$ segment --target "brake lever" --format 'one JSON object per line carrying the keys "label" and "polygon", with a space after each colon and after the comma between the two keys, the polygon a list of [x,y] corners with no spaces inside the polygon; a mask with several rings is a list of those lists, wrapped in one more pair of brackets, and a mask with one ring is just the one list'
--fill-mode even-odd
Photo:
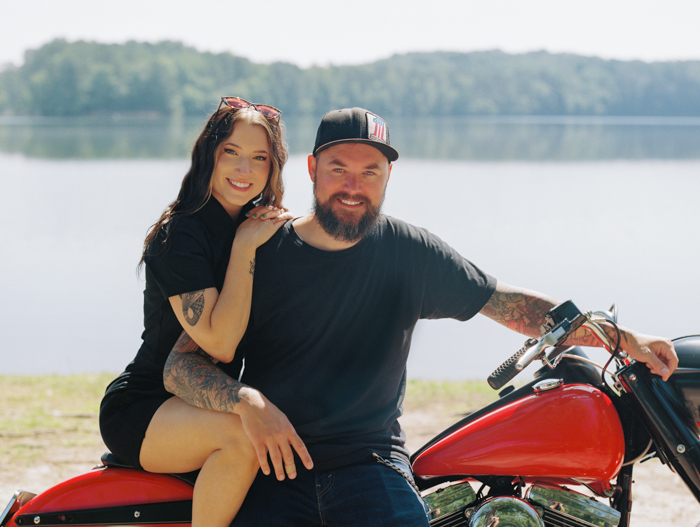
{"label": "brake lever", "polygon": [[571,329],[571,325],[567,319],[558,324],[550,331],[538,339],[538,342],[523,354],[516,363],[515,368],[517,371],[521,371],[526,367],[534,360],[544,353],[544,351],[547,347],[556,346],[560,340],[565,339]]}

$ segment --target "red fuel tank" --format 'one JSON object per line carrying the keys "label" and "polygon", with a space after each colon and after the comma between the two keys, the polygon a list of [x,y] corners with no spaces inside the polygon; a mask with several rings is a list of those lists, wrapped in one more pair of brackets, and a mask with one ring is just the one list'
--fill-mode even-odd
{"label": "red fuel tank", "polygon": [[624,437],[620,420],[611,400],[600,390],[589,385],[570,384],[549,391],[533,393],[471,420],[467,418],[462,426],[427,448],[414,459],[413,471],[420,478],[427,478],[456,475],[500,475],[545,478],[560,478],[575,479],[584,483],[609,480],[617,475],[624,459]]}

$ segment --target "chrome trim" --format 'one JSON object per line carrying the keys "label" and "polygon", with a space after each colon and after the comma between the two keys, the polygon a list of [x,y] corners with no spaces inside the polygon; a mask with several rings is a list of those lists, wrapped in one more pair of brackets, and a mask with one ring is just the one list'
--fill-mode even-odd
{"label": "chrome trim", "polygon": [[470,517],[468,524],[469,527],[492,527],[499,525],[525,527],[544,527],[544,522],[535,509],[530,504],[519,498],[511,497],[498,497],[491,498],[482,503]]}
{"label": "chrome trim", "polygon": [[567,491],[556,488],[533,485],[527,490],[526,497],[536,504],[543,507],[588,523],[596,527],[618,527],[620,519],[620,512],[587,496],[571,491]]}
{"label": "chrome trim", "polygon": [[432,520],[453,512],[464,508],[476,501],[476,494],[471,485],[467,481],[444,487],[423,496],[424,501],[430,509],[429,515],[429,519]]}
{"label": "chrome trim", "polygon": [[13,512],[16,512],[37,495],[28,491],[21,490],[17,490],[12,497],[0,516],[0,527],[5,526],[8,522],[11,515],[15,515],[12,511],[15,504],[19,502],[17,509]]}
{"label": "chrome trim", "polygon": [[606,332],[593,320],[588,321],[583,323],[582,326],[585,327],[593,333],[597,340],[604,344],[609,351],[612,351],[613,346]]}
{"label": "chrome trim", "polygon": [[547,379],[537,382],[533,387],[533,391],[537,393],[542,392],[549,391],[561,387],[564,383],[564,379],[556,379]]}

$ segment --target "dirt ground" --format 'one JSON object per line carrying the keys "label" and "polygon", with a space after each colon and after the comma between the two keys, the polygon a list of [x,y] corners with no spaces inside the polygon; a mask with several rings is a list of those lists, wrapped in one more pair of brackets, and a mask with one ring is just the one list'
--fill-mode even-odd
{"label": "dirt ground", "polygon": [[[105,449],[98,432],[96,411],[64,413],[53,410],[52,416],[58,424],[50,426],[24,426],[19,428],[5,425],[0,429],[0,511],[17,488],[38,493],[63,480],[91,469],[96,465]],[[695,527],[700,521],[700,506],[678,476],[655,459],[636,467],[634,478],[632,527]],[[401,420],[407,434],[411,451],[415,450],[440,431],[460,418],[460,414],[454,411],[454,407],[441,400],[422,400],[421,404],[412,404],[409,397],[406,404],[407,412]],[[6,405],[0,412],[7,417],[9,411]]]}

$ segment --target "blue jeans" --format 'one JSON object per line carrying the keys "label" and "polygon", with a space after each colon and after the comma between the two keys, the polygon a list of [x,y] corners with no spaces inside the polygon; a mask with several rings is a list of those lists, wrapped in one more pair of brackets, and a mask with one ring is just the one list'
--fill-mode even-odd
{"label": "blue jeans", "polygon": [[[294,480],[277,481],[273,476],[265,476],[259,472],[232,526],[239,527],[263,526],[268,527],[314,526],[323,527],[408,527],[429,526],[425,505],[419,494],[399,472],[374,460],[322,472],[311,472],[301,469]],[[407,474],[411,474],[410,468],[404,463],[391,460],[393,464]]]}

